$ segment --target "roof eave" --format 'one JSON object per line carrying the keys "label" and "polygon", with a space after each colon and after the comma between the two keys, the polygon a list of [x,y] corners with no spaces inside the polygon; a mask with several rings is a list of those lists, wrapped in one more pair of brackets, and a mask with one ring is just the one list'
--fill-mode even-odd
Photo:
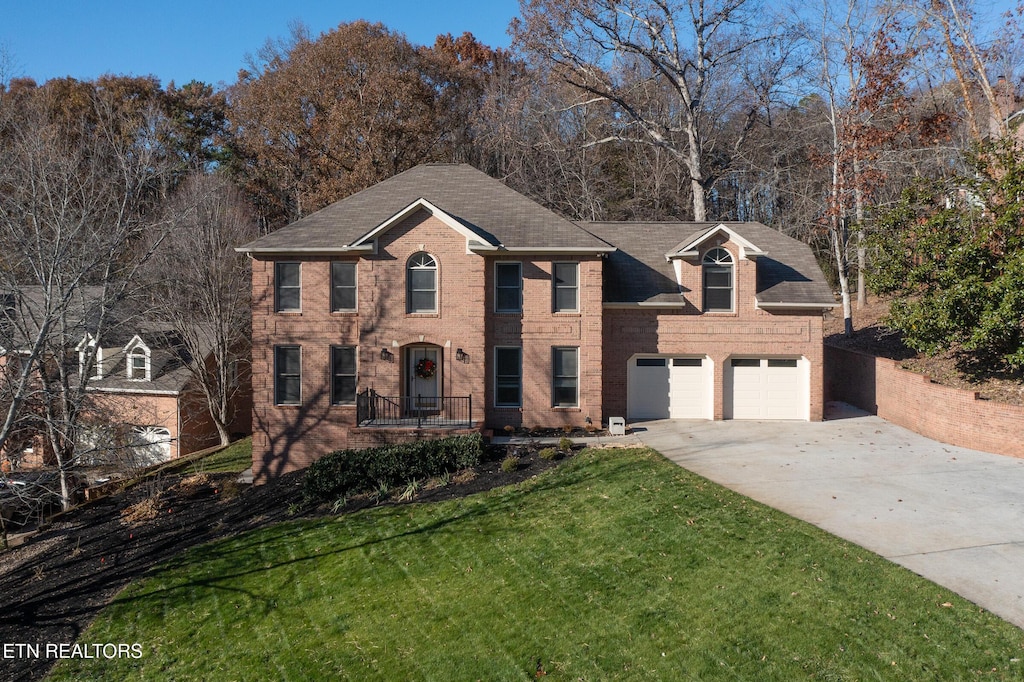
{"label": "roof eave", "polygon": [[792,302],[763,302],[755,300],[755,304],[758,309],[831,309],[839,306],[841,304],[834,302],[804,302],[800,303]]}
{"label": "roof eave", "polygon": [[263,247],[251,248],[244,246],[235,248],[236,252],[248,254],[254,256],[298,255],[309,256],[321,256],[346,255],[368,253],[374,253],[374,243],[355,246],[327,247]]}
{"label": "roof eave", "polygon": [[506,253],[520,255],[544,255],[548,254],[561,255],[604,255],[618,250],[614,246],[600,247],[508,247],[501,245],[494,247],[479,247],[475,245],[470,245],[472,251],[486,251],[492,253]]}

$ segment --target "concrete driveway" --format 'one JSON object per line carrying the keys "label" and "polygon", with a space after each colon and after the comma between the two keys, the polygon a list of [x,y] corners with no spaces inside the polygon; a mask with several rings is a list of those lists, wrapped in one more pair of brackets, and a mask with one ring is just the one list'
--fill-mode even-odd
{"label": "concrete driveway", "polygon": [[666,420],[633,424],[641,441],[690,471],[875,552],[959,594],[1024,629],[1024,460],[960,448],[933,441],[843,404],[829,404],[824,423]]}

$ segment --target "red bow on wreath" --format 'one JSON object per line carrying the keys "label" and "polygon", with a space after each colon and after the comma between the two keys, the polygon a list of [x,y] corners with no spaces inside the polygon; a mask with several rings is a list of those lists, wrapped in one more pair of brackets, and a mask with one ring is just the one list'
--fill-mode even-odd
{"label": "red bow on wreath", "polygon": [[432,378],[436,372],[436,362],[427,358],[423,358],[416,363],[415,370],[416,376],[420,378],[427,379]]}

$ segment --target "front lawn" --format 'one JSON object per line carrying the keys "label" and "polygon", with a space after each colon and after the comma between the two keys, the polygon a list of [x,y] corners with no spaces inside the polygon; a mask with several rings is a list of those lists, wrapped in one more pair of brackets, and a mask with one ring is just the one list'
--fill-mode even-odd
{"label": "front lawn", "polygon": [[295,680],[493,680],[562,679],[897,680],[1022,679],[1024,632],[946,590],[861,549],[699,478],[645,450],[590,450],[554,470],[519,485],[448,502],[375,508],[347,515],[280,524],[191,550],[123,593],[78,640],[83,643],[141,643],[142,658],[73,660],[55,669],[56,679]]}
{"label": "front lawn", "polygon": [[224,449],[191,464],[186,471],[187,474],[204,473],[240,473],[252,466],[252,436],[233,442]]}

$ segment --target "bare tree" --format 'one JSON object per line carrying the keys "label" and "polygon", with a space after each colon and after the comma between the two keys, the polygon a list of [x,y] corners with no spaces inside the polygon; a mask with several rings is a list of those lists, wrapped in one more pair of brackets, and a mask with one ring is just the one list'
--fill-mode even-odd
{"label": "bare tree", "polygon": [[153,261],[156,296],[153,311],[155,316],[178,335],[187,351],[185,364],[204,398],[222,444],[230,443],[230,425],[235,415],[235,398],[244,382],[239,379],[248,374],[251,344],[251,297],[250,268],[245,256],[234,251],[235,247],[253,240],[258,236],[256,222],[239,191],[222,176],[194,173],[171,199],[164,212],[170,231]]}
{"label": "bare tree", "polygon": [[512,30],[519,47],[551,67],[569,83],[596,100],[613,103],[621,124],[602,141],[642,142],[663,149],[687,169],[691,186],[693,219],[701,221],[708,219],[707,195],[737,159],[751,129],[787,75],[795,68],[793,37],[782,32],[782,23],[770,15],[768,4],[752,0],[687,0],[672,2],[661,0],[520,0],[522,20],[513,20]]}
{"label": "bare tree", "polygon": [[86,354],[83,364],[70,352],[87,331],[98,337],[108,325],[112,308],[132,293],[139,267],[160,242],[149,216],[161,166],[155,158],[156,146],[146,134],[158,126],[155,112],[139,110],[134,121],[126,119],[124,110],[92,89],[81,89],[87,98],[71,107],[46,87],[0,104],[6,111],[0,143],[0,284],[5,303],[3,312],[4,352],[9,375],[0,409],[0,451],[28,431],[42,439],[59,472],[61,502],[67,507],[71,499],[70,474],[77,461],[76,449],[95,352]]}

